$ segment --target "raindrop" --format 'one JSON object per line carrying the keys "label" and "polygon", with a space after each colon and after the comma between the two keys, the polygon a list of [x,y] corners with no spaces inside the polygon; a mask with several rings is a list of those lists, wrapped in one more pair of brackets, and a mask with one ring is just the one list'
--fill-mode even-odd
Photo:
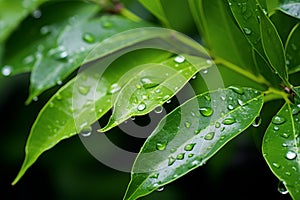
{"label": "raindrop", "polygon": [[280,164],[279,164],[275,162],[271,164],[273,165],[273,166],[278,169],[279,167],[280,169]]}
{"label": "raindrop", "polygon": [[58,84],[56,85],[62,85],[64,83],[60,80],[59,79],[56,83]]}
{"label": "raindrop", "polygon": [[230,104],[226,107],[230,110],[233,110],[234,108],[234,106]]}
{"label": "raindrop", "polygon": [[29,64],[33,62],[34,60],[34,56],[32,55],[28,55],[30,56],[25,57],[23,61],[24,64]]}
{"label": "raindrop", "polygon": [[283,194],[288,194],[288,190],[286,189],[285,182],[281,181],[279,181],[278,186],[278,188],[277,188],[280,193]]}
{"label": "raindrop", "polygon": [[190,128],[191,124],[190,122],[185,122],[185,126],[186,128]]}
{"label": "raindrop", "polygon": [[229,86],[229,90],[230,89],[237,93],[241,95],[244,94],[244,89],[236,86]]}
{"label": "raindrop", "polygon": [[192,161],[191,165],[189,167],[190,169],[195,167],[199,165],[201,163],[197,160],[193,160],[195,161]]}
{"label": "raindrop", "polygon": [[234,118],[230,117],[229,117],[225,119],[221,122],[225,125],[231,125],[237,122],[236,121]]}
{"label": "raindrop", "polygon": [[37,102],[38,101],[38,97],[36,95],[33,99],[33,101]]}
{"label": "raindrop", "polygon": [[142,79],[140,80],[144,88],[146,88],[146,89],[155,87],[159,85],[159,83],[155,82],[153,82],[150,78],[146,77],[142,77],[144,78],[140,78]]}
{"label": "raindrop", "polygon": [[200,72],[203,74],[208,74],[208,69],[205,69]]}
{"label": "raindrop", "polygon": [[42,16],[42,12],[39,10],[35,10],[32,12],[32,16],[36,19],[38,19]]}
{"label": "raindrop", "polygon": [[150,178],[154,178],[157,179],[159,175],[159,173],[154,173],[156,174],[152,174],[150,177]]}
{"label": "raindrop", "polygon": [[195,145],[195,143],[191,143],[193,144],[189,144],[184,147],[184,150],[189,151],[193,150],[193,149]]}
{"label": "raindrop", "polygon": [[245,33],[245,34],[250,35],[252,33],[251,29],[250,29],[246,27],[243,28],[243,29]]}
{"label": "raindrop", "polygon": [[189,155],[188,153],[188,158],[190,158],[194,156],[194,154],[190,153]]}
{"label": "raindrop", "polygon": [[262,121],[261,117],[259,115],[258,118],[257,116],[252,124],[252,126],[256,128],[259,127]]}
{"label": "raindrop", "polygon": [[211,63],[212,65],[213,61],[209,59],[208,60],[207,58],[206,63],[210,65]]}
{"label": "raindrop", "polygon": [[7,76],[11,75],[12,71],[12,67],[8,65],[5,65],[2,69],[2,74],[3,76]]}
{"label": "raindrop", "polygon": [[78,89],[79,93],[83,95],[87,95],[89,92],[90,88],[85,86],[79,86]]}
{"label": "raindrop", "polygon": [[156,145],[156,149],[160,151],[164,150],[166,147],[167,143],[166,142],[164,143],[157,143]]}
{"label": "raindrop", "polygon": [[191,78],[194,80],[198,77],[195,75]]}
{"label": "raindrop", "polygon": [[206,134],[204,138],[206,140],[212,140],[214,138],[215,132],[210,132]]}
{"label": "raindrop", "polygon": [[54,58],[59,60],[64,59],[66,59],[68,57],[68,53],[65,48],[66,47],[60,46],[54,49],[51,49],[49,52],[50,55],[54,57]]}
{"label": "raindrop", "polygon": [[164,187],[159,187],[156,191],[160,192],[164,190]]}
{"label": "raindrop", "polygon": [[95,42],[95,38],[94,35],[93,35],[90,33],[85,33],[82,35],[82,39],[87,43],[90,43],[91,44]]}
{"label": "raindrop", "polygon": [[173,165],[176,160],[173,156],[169,156],[168,159],[168,166],[169,166]]}
{"label": "raindrop", "polygon": [[89,126],[87,126],[83,128],[80,134],[84,137],[86,137],[90,136],[92,132],[92,128]]}
{"label": "raindrop", "polygon": [[180,56],[176,56],[174,59],[175,62],[178,63],[183,63],[185,61],[185,57],[178,55]]}
{"label": "raindrop", "polygon": [[107,29],[113,26],[114,25],[110,22],[106,20],[101,23],[102,27]]}
{"label": "raindrop", "polygon": [[289,150],[291,151],[289,151],[286,153],[286,157],[288,160],[292,160],[296,158],[297,156],[297,154],[293,151]]}
{"label": "raindrop", "polygon": [[40,32],[42,35],[45,35],[51,32],[51,30],[49,26],[45,25],[46,26],[41,27]]}
{"label": "raindrop", "polygon": [[161,106],[159,106],[155,108],[154,111],[156,114],[159,114],[163,112],[163,107]]}
{"label": "raindrop", "polygon": [[276,131],[280,130],[279,129],[279,127],[278,126],[274,126],[273,130]]}
{"label": "raindrop", "polygon": [[272,122],[274,124],[279,125],[285,123],[286,119],[283,117],[277,115],[273,117]]}
{"label": "raindrop", "polygon": [[280,133],[280,136],[286,139],[289,138],[290,134],[283,132],[284,133]]}
{"label": "raindrop", "polygon": [[208,101],[211,101],[211,97],[207,94],[208,95],[204,95],[204,99]]}
{"label": "raindrop", "polygon": [[203,108],[199,108],[200,112],[203,116],[208,117],[212,115],[213,113],[213,112],[212,108],[208,107],[201,107]]}
{"label": "raindrop", "polygon": [[200,133],[202,131],[200,130],[195,130],[194,133],[196,135]]}
{"label": "raindrop", "polygon": [[144,103],[140,103],[137,107],[138,112],[139,111],[142,111],[146,109],[146,105]]}
{"label": "raindrop", "polygon": [[171,103],[171,99],[170,99],[166,101],[167,104]]}
{"label": "raindrop", "polygon": [[176,160],[183,160],[185,155],[185,153],[182,153],[178,154],[176,158],[178,159]]}
{"label": "raindrop", "polygon": [[242,106],[246,105],[247,104],[240,99],[237,100],[239,105]]}
{"label": "raindrop", "polygon": [[218,122],[215,123],[215,128],[220,128],[221,126],[222,125]]}
{"label": "raindrop", "polygon": [[111,85],[109,91],[110,94],[114,94],[119,91],[120,91],[121,87],[116,83],[115,83]]}

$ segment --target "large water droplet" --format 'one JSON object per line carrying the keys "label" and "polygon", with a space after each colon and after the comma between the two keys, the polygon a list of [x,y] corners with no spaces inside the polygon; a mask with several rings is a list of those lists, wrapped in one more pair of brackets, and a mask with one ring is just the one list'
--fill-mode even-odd
{"label": "large water droplet", "polygon": [[237,93],[241,95],[244,94],[244,89],[240,87],[234,86],[229,86],[229,90],[230,89]]}
{"label": "large water droplet", "polygon": [[92,128],[90,126],[86,126],[84,127],[83,127],[80,134],[84,137],[86,137],[90,136],[92,132]]}
{"label": "large water droplet", "polygon": [[292,160],[296,158],[297,156],[297,154],[293,151],[289,150],[291,151],[289,151],[286,153],[286,157],[288,160]]}
{"label": "large water droplet", "polygon": [[156,149],[160,151],[164,150],[166,147],[167,143],[165,142],[163,143],[157,143],[156,145]]}
{"label": "large water droplet", "polygon": [[183,160],[185,155],[185,153],[182,153],[178,154],[176,158],[178,159],[176,160]]}
{"label": "large water droplet", "polygon": [[82,35],[82,39],[87,43],[90,43],[91,44],[95,42],[95,38],[93,34],[89,33],[85,33]]}
{"label": "large water droplet", "polygon": [[288,194],[288,190],[287,190],[284,182],[283,181],[279,181],[278,186],[278,191],[282,194]]}
{"label": "large water droplet", "polygon": [[178,63],[183,63],[185,61],[185,57],[178,55],[180,56],[176,56],[174,59],[175,62]]}
{"label": "large water droplet", "polygon": [[207,117],[211,116],[213,113],[213,112],[212,108],[208,107],[201,107],[203,108],[199,108],[200,113],[204,116]]}
{"label": "large water droplet", "polygon": [[193,149],[195,145],[195,143],[191,143],[193,144],[189,144],[184,147],[184,150],[189,151],[193,150]]}
{"label": "large water droplet", "polygon": [[261,117],[259,115],[258,118],[257,116],[252,124],[252,126],[256,128],[259,127],[262,121]]}
{"label": "large water droplet", "polygon": [[159,187],[156,191],[160,192],[164,190],[164,189],[163,185],[162,187]]}
{"label": "large water droplet", "polygon": [[272,122],[273,123],[277,125],[283,124],[286,120],[285,118],[277,115],[273,117]]}
{"label": "large water droplet", "polygon": [[206,140],[212,140],[214,138],[215,132],[210,132],[208,133],[204,136],[205,141]]}
{"label": "large water droplet", "polygon": [[138,112],[139,111],[142,111],[146,109],[146,104],[142,103],[140,103],[137,107]]}
{"label": "large water droplet", "polygon": [[3,76],[7,76],[11,75],[12,71],[12,67],[8,65],[5,65],[2,69],[1,71]]}
{"label": "large water droplet", "polygon": [[227,118],[226,118],[221,122],[225,125],[231,125],[237,122],[236,121],[233,117],[229,117]]}
{"label": "large water droplet", "polygon": [[163,112],[163,107],[161,106],[159,106],[155,108],[154,111],[155,113],[159,114]]}
{"label": "large water droplet", "polygon": [[159,83],[154,81],[150,78],[146,77],[142,77],[144,78],[140,78],[142,79],[140,80],[144,88],[146,88],[146,89],[155,87],[159,85]]}

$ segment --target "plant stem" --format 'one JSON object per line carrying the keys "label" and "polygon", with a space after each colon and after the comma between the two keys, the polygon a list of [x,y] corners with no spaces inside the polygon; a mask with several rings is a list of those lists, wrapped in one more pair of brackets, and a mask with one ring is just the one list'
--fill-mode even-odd
{"label": "plant stem", "polygon": [[283,98],[287,103],[291,103],[290,99],[289,98],[289,94],[288,94],[283,91],[276,89],[272,87],[271,87],[266,91],[264,92],[265,96],[265,102],[266,102],[274,100],[281,99]]}
{"label": "plant stem", "polygon": [[143,20],[135,14],[133,13],[129,10],[124,7],[123,7],[120,12],[121,15],[135,22],[139,22]]}

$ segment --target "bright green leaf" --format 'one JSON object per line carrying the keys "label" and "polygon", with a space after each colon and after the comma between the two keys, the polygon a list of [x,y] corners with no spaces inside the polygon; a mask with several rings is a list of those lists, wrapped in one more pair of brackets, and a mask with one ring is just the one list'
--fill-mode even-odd
{"label": "bright green leaf", "polygon": [[146,8],[152,13],[161,21],[167,26],[170,26],[168,19],[165,14],[162,5],[161,0],[150,0],[152,1],[146,0],[139,0],[139,2],[141,2],[145,8]]}
{"label": "bright green leaf", "polygon": [[144,144],[133,166],[131,181],[129,185],[124,199],[128,200],[135,199],[148,194],[160,187],[177,179],[192,170],[202,165],[227,143],[250,126],[255,119],[259,114],[263,104],[262,93],[250,88],[229,87],[231,89],[222,89],[197,96],[189,100],[177,108],[165,117]]}
{"label": "bright green leaf", "polygon": [[300,37],[299,39],[300,31],[300,23],[298,23],[291,31],[286,44],[287,65],[287,66],[289,70],[289,73],[295,73],[299,71],[300,71]]}
{"label": "bright green leaf", "polygon": [[[297,105],[291,105],[286,103],[272,120],[264,136],[263,143],[262,147],[263,155],[271,170],[283,183],[293,199],[300,199],[300,172],[299,174],[300,166],[300,156],[299,149],[300,145],[299,140],[300,129],[299,122],[300,113],[298,112]],[[293,111],[297,108],[297,112]]]}

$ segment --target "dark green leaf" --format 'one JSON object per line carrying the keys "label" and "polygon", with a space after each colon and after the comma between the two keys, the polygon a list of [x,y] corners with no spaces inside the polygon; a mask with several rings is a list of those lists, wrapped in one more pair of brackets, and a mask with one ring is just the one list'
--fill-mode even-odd
{"label": "dark green leaf", "polygon": [[291,105],[286,103],[277,114],[277,115],[273,117],[272,122],[269,126],[264,136],[263,143],[262,147],[263,155],[271,170],[283,183],[293,199],[300,199],[300,181],[300,175],[299,171],[300,167],[300,158],[299,149],[300,145],[299,140],[299,132],[300,128],[299,123],[299,113],[293,113],[295,108],[297,108],[297,105]]}
{"label": "dark green leaf", "polygon": [[40,5],[46,1],[44,0],[34,0],[36,1],[28,0],[23,0],[19,1],[11,0],[13,1],[4,0],[0,0],[0,14],[1,12],[0,19],[0,30],[1,28],[0,37],[0,43],[2,43],[9,35],[19,24],[25,17],[36,9]]}
{"label": "dark green leaf", "polygon": [[300,30],[300,23],[298,23],[291,31],[286,44],[286,50],[287,62],[287,66],[290,74],[291,73],[295,73],[300,71]]}
{"label": "dark green leaf", "polygon": [[255,119],[259,114],[263,104],[262,93],[250,88],[246,88],[230,87],[230,89],[222,89],[197,96],[187,101],[165,117],[147,140],[141,150],[133,166],[131,181],[129,185],[124,199],[128,200],[135,199],[150,193],[160,187],[177,179],[192,170],[204,164],[211,157],[223,146],[228,142],[246,129]]}
{"label": "dark green leaf", "polygon": [[141,2],[145,8],[146,8],[152,13],[162,22],[167,26],[170,26],[168,19],[165,14],[162,5],[161,0],[154,0],[150,1],[146,0],[139,0],[139,2]]}
{"label": "dark green leaf", "polygon": [[295,18],[296,18],[300,19],[300,2],[297,0],[267,0],[267,5],[269,10],[272,11],[278,9],[279,9],[289,15]]}

